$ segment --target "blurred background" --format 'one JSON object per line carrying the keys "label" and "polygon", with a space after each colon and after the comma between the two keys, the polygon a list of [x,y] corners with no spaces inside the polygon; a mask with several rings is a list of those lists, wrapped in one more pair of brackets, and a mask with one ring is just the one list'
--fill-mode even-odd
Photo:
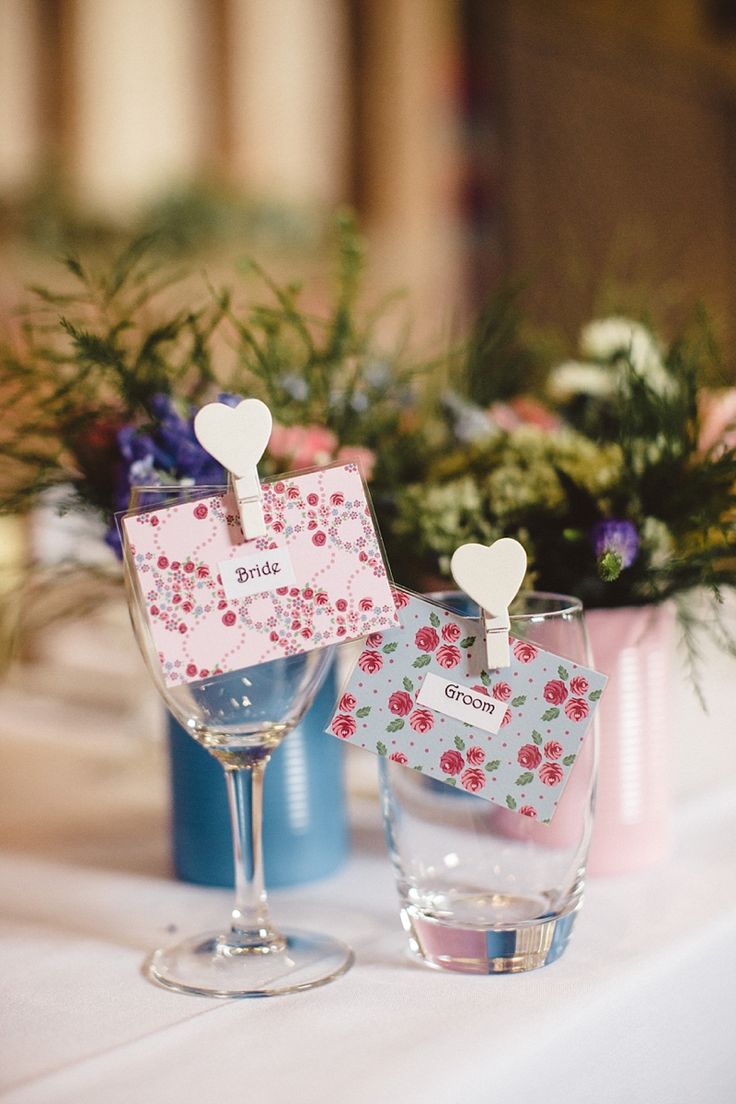
{"label": "blurred background", "polygon": [[256,244],[261,252],[299,254],[318,264],[323,222],[339,203],[352,205],[370,242],[371,284],[379,289],[408,287],[419,333],[447,330],[479,305],[505,276],[524,281],[524,305],[534,320],[576,330],[607,295],[644,297],[662,315],[702,298],[726,338],[733,334],[736,227],[736,4],[731,0],[652,0],[647,5],[617,0],[214,0],[0,0],[0,303],[7,308],[18,300],[23,286],[63,245],[101,242],[117,233],[164,226],[175,248],[223,255]]}

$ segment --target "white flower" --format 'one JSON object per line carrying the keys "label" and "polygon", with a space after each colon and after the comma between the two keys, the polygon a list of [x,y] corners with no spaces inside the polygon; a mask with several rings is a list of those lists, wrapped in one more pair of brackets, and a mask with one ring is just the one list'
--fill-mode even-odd
{"label": "white flower", "polygon": [[547,389],[550,397],[559,402],[565,402],[577,394],[606,398],[611,396],[615,389],[615,377],[611,369],[595,364],[572,361],[567,361],[553,369],[548,378]]}
{"label": "white flower", "polygon": [[595,360],[614,362],[626,357],[636,373],[657,393],[664,394],[673,390],[676,385],[664,366],[661,346],[651,331],[639,323],[623,317],[611,317],[592,321],[581,330],[580,345],[582,354]]}

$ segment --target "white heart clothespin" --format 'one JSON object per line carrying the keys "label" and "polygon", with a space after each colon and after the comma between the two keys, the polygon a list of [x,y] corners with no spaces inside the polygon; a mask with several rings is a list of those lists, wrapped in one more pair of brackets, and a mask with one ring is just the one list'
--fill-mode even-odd
{"label": "white heart clothespin", "polygon": [[199,442],[230,474],[245,539],[249,540],[266,535],[261,489],[257,466],[267,446],[272,430],[272,415],[266,404],[257,399],[244,399],[235,408],[220,402],[209,403],[200,409],[194,419],[194,432]]}
{"label": "white heart clothespin", "polygon": [[510,624],[508,609],[523,582],[527,565],[527,557],[523,546],[514,538],[501,538],[489,546],[471,543],[460,546],[452,556],[450,569],[457,586],[479,605],[486,635],[487,661],[490,668],[501,668],[510,666],[509,634]]}

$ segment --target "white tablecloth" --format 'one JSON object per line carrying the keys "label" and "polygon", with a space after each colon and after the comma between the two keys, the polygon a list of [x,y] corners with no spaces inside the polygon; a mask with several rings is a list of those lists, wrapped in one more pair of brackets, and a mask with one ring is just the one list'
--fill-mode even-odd
{"label": "white tablecloth", "polygon": [[[221,1001],[177,995],[152,986],[140,973],[145,953],[170,937],[218,926],[229,909],[229,893],[179,884],[168,876],[163,754],[158,744],[130,733],[138,716],[98,700],[37,701],[31,709],[15,683],[0,694],[0,820],[4,849],[0,855],[0,1083],[7,1104],[193,1104],[198,1101],[330,1104],[528,1101],[655,1104],[730,1103],[736,1098],[736,780],[736,734],[718,720],[700,717],[685,689],[679,691],[678,802],[675,856],[656,870],[609,880],[591,880],[570,947],[558,964],[523,976],[467,977],[430,971],[408,959],[375,803],[364,786],[366,756],[359,757],[353,856],[343,872],[318,884],[272,894],[277,922],[331,932],[353,944],[358,962],[344,978],[313,992],[262,1001]],[[711,676],[716,691],[729,685],[725,667]]]}

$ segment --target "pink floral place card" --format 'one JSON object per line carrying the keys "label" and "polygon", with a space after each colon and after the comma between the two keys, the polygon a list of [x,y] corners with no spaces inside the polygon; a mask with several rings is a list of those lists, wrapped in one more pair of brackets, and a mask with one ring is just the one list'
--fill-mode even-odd
{"label": "pink floral place card", "polygon": [[355,464],[347,463],[262,484],[266,537],[244,542],[236,505],[229,492],[130,515],[123,520],[124,533],[167,686],[174,686],[395,628],[399,624],[390,582],[363,481]]}
{"label": "pink floral place card", "polygon": [[485,645],[478,620],[462,616],[397,587],[394,594],[403,627],[370,634],[348,680],[327,731],[344,740],[529,817],[548,823],[554,814],[607,679],[603,675],[519,639],[511,638],[511,666],[500,670],[485,670]]}

